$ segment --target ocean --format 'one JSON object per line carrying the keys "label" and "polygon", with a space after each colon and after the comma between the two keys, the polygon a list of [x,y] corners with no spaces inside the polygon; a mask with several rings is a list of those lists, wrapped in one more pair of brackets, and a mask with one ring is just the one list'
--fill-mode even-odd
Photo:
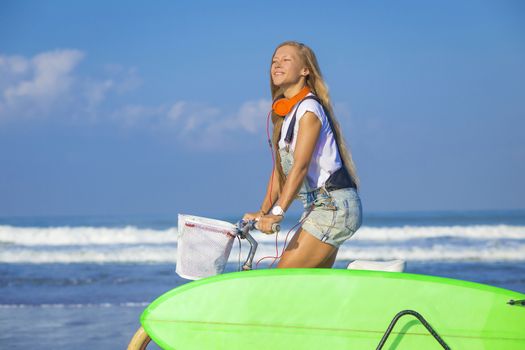
{"label": "ocean", "polygon": [[[188,282],[175,273],[177,250],[177,215],[168,216],[28,217],[0,217],[0,349],[44,348],[65,349],[124,349],[138,327],[140,314],[149,303],[164,292]],[[406,261],[406,272],[455,278],[487,284],[525,293],[525,211],[486,211],[482,212],[430,212],[365,214],[363,227],[341,248],[334,268],[344,268],[355,259],[389,260],[402,259]],[[257,232],[253,235],[260,244],[254,261],[264,256],[275,254],[275,236],[267,236]],[[244,259],[250,246],[244,241],[240,250],[235,242],[225,272],[237,271],[239,264],[239,255]],[[276,242],[281,250],[287,232],[293,225],[293,215],[288,215]],[[238,217],[214,217],[234,223]],[[264,261],[258,268],[268,268],[270,262]]]}

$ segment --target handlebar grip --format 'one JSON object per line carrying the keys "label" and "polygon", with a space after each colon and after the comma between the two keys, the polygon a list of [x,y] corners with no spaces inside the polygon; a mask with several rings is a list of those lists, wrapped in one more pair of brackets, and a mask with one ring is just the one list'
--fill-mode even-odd
{"label": "handlebar grip", "polygon": [[[276,232],[280,231],[280,224],[276,223],[273,223],[271,227],[271,229],[272,233],[276,233]],[[260,230],[258,225],[258,221],[256,222],[255,223],[255,228],[258,230]]]}

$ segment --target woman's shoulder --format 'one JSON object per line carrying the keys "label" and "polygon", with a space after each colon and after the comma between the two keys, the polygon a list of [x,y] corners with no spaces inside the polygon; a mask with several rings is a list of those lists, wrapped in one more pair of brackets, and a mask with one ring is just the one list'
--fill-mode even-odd
{"label": "woman's shoulder", "polygon": [[323,123],[326,118],[325,113],[323,107],[316,96],[310,93],[300,104],[297,111],[297,117],[300,118],[307,112],[311,112],[315,114]]}

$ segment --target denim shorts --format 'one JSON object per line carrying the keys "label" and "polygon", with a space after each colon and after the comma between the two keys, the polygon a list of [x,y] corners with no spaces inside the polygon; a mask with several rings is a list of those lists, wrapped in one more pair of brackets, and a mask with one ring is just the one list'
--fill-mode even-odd
{"label": "denim shorts", "polygon": [[328,192],[322,188],[312,192],[299,194],[304,206],[305,210],[301,218],[303,221],[302,228],[309,233],[320,240],[333,246],[338,248],[358,230],[362,223],[362,207],[360,198],[355,188],[346,188]]}

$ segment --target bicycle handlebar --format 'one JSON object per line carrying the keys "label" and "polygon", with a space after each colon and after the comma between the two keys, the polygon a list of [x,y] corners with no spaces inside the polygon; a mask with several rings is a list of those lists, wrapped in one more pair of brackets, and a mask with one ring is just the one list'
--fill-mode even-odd
{"label": "bicycle handlebar", "polygon": [[[250,235],[249,231],[256,229],[258,229],[257,221],[253,220],[247,221],[242,220],[237,223],[236,232],[240,238],[247,239],[250,244],[250,250],[247,258],[242,268],[244,270],[251,270],[252,266],[253,259],[258,245],[257,241]],[[280,226],[278,223],[274,223],[271,228],[273,233],[280,231]]]}
{"label": "bicycle handlebar", "polygon": [[[271,227],[271,231],[273,231],[270,233],[275,233],[279,231],[280,231],[280,224],[276,223],[273,223]],[[258,226],[258,222],[255,223],[255,227],[258,231],[259,230]]]}

